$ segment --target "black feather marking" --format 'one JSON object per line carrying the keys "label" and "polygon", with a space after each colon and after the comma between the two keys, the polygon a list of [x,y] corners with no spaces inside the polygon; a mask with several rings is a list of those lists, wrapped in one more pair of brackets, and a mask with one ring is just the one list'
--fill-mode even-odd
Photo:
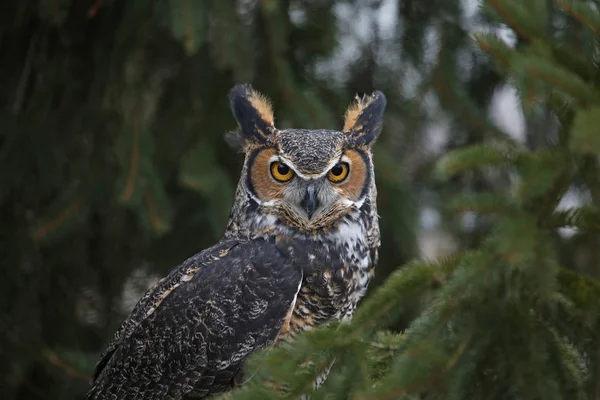
{"label": "black feather marking", "polygon": [[[251,171],[254,165],[256,158],[258,155],[262,150],[263,149],[256,149],[246,156],[247,158],[246,162],[248,170]],[[256,195],[256,193],[251,174],[247,173],[245,177],[246,185],[248,189],[252,194]],[[249,204],[252,204],[256,205],[257,204],[253,201]]]}
{"label": "black feather marking", "polygon": [[366,168],[366,179],[363,186],[360,196],[364,198],[368,193],[371,189],[371,185],[373,177],[373,170],[372,172],[373,165],[369,158],[367,153],[360,149],[356,151],[362,159]]}

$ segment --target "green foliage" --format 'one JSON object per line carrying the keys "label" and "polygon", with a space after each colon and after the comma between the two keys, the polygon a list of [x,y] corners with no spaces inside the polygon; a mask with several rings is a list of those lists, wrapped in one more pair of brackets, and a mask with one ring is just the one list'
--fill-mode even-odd
{"label": "green foliage", "polygon": [[600,154],[600,139],[597,133],[598,126],[600,126],[600,108],[596,105],[593,107],[579,110],[576,114],[573,123],[573,135],[571,147],[572,150],[583,153],[596,154]]}
{"label": "green foliage", "polygon": [[491,214],[514,215],[518,210],[518,205],[514,202],[512,198],[507,198],[498,194],[484,193],[474,193],[476,194],[459,195],[452,199],[449,206],[456,212],[473,212],[485,214],[489,213]]}
{"label": "green foliage", "polygon": [[596,4],[574,0],[562,0],[556,2],[557,7],[559,8],[586,27],[590,29],[594,34],[598,35],[600,32],[597,27],[600,27],[600,15]]}
{"label": "green foliage", "polygon": [[498,165],[512,162],[516,156],[513,151],[506,151],[494,146],[482,144],[467,147],[453,152],[443,156],[437,165],[437,176],[442,177],[447,176],[462,171],[485,165]]}
{"label": "green foliage", "polygon": [[596,231],[600,230],[600,210],[596,207],[583,206],[554,212],[545,223],[548,227],[575,227],[583,230]]}
{"label": "green foliage", "polygon": [[549,16],[548,2],[544,0],[534,0],[526,2],[522,2],[517,0],[493,0],[485,2],[485,14],[494,19],[498,20],[512,28],[516,34],[524,38],[537,38],[542,37],[548,32]]}
{"label": "green foliage", "polygon": [[165,0],[156,2],[156,14],[158,18],[169,30],[175,39],[181,42],[187,53],[192,55],[196,53],[204,40],[206,28],[207,10],[206,11],[207,2],[203,1],[181,0]]}

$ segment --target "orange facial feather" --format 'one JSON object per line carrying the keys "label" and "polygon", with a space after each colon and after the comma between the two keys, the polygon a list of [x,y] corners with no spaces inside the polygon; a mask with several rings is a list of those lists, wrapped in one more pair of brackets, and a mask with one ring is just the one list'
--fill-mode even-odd
{"label": "orange facial feather", "polygon": [[350,176],[343,183],[336,185],[343,193],[345,197],[356,201],[360,196],[367,178],[367,172],[368,170],[364,160],[360,153],[354,150],[348,150],[343,154],[349,158],[351,163],[350,170]]}
{"label": "orange facial feather", "polygon": [[276,150],[272,148],[266,148],[259,153],[256,157],[250,171],[251,181],[257,196],[263,201],[268,201],[274,199],[279,199],[283,198],[283,192],[285,185],[274,182],[273,178],[270,175],[270,158],[276,154]]}

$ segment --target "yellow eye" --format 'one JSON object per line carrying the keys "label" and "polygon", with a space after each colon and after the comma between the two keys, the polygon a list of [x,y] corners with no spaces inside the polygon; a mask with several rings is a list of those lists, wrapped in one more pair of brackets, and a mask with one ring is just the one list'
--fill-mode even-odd
{"label": "yellow eye", "polygon": [[338,163],[329,171],[328,176],[328,177],[330,181],[335,183],[339,183],[343,181],[347,178],[349,171],[349,165],[346,163]]}
{"label": "yellow eye", "polygon": [[286,182],[292,179],[295,173],[286,165],[282,163],[278,162],[273,162],[270,167],[271,173],[274,179],[280,182]]}

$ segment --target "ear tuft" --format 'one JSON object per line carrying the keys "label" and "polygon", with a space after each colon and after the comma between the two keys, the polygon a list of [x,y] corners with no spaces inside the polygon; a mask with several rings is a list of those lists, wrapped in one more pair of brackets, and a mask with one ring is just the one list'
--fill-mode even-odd
{"label": "ear tuft", "polygon": [[356,123],[361,111],[364,107],[364,101],[357,94],[355,97],[355,102],[350,105],[346,111],[344,118],[344,124],[343,131],[346,132],[350,131]]}
{"label": "ear tuft", "polygon": [[345,114],[343,131],[349,135],[356,145],[367,145],[372,143],[379,135],[381,131],[383,122],[383,117],[387,102],[385,95],[380,91],[376,91],[370,96],[364,95],[362,98],[356,95],[354,104],[350,105]]}
{"label": "ear tuft", "polygon": [[252,89],[251,88],[248,99],[263,121],[274,128],[274,115],[270,99],[265,96],[261,93]]}
{"label": "ear tuft", "polygon": [[270,102],[264,95],[254,90],[250,84],[239,84],[230,89],[229,96],[230,106],[235,118],[240,126],[241,135],[244,141],[264,142],[268,140],[270,134],[275,130],[273,112]]}

